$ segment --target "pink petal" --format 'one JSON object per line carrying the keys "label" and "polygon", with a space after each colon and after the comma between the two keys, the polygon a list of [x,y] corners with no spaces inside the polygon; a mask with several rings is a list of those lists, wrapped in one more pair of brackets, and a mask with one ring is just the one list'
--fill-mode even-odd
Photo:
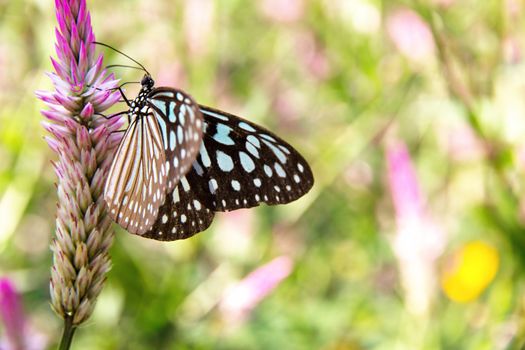
{"label": "pink petal", "polygon": [[281,22],[286,23],[294,22],[298,20],[303,16],[304,12],[304,0],[288,0],[284,1],[280,0],[260,0],[260,6],[261,12],[267,17],[277,22]]}
{"label": "pink petal", "polygon": [[432,33],[428,26],[414,11],[406,9],[402,9],[396,11],[387,17],[387,31],[390,38],[402,55],[414,61],[421,62],[426,60],[434,53],[434,42]]}
{"label": "pink petal", "polygon": [[0,278],[0,318],[2,321],[8,341],[13,345],[13,349],[22,349],[25,335],[25,319],[20,298],[15,289],[14,285],[6,278]]}
{"label": "pink petal", "polygon": [[411,162],[409,153],[405,145],[401,143],[389,146],[387,150],[388,180],[397,218],[398,225],[411,219],[423,216],[424,210],[416,174]]}
{"label": "pink petal", "polygon": [[252,272],[242,280],[228,289],[220,303],[220,308],[225,318],[234,322],[241,321],[267,296],[291,273],[293,267],[293,263],[292,259],[286,256],[281,256],[258,268]]}

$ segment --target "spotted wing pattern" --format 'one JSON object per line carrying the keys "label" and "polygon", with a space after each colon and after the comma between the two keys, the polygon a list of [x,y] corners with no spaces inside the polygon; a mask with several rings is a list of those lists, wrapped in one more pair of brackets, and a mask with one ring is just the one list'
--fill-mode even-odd
{"label": "spotted wing pattern", "polygon": [[204,230],[210,225],[215,211],[227,211],[256,206],[262,203],[272,205],[288,203],[297,199],[309,191],[314,181],[311,170],[304,158],[290,145],[269,131],[255,124],[233,115],[201,105],[200,110],[204,117],[204,134],[200,149],[191,169],[173,191],[169,193],[152,228],[143,236],[159,240],[173,240],[186,238]]}
{"label": "spotted wing pattern", "polygon": [[178,186],[171,192],[167,194],[165,203],[160,207],[157,220],[151,229],[143,235],[143,237],[166,241],[170,241],[188,238],[199,232],[203,231],[209,227],[214,217],[214,212],[206,204],[202,198],[198,197],[198,191],[194,191],[201,186],[199,177],[193,168],[181,180]]}
{"label": "spotted wing pattern", "polygon": [[227,211],[256,206],[262,203],[272,205],[289,203],[299,198],[309,191],[314,182],[311,170],[304,158],[290,145],[271,132],[262,127],[236,116],[204,106],[200,106],[201,110],[205,117],[205,135],[199,154],[193,166],[201,177],[201,184],[200,195],[207,197],[211,209],[215,211]]}
{"label": "spotted wing pattern", "polygon": [[148,230],[156,220],[159,207],[164,202],[166,191],[166,181],[165,160],[159,126],[146,109],[144,117],[136,118],[128,128],[118,148],[107,178],[104,193],[104,198],[108,206],[109,214],[117,223],[131,233],[141,234]]}
{"label": "spotted wing pattern", "polygon": [[165,154],[165,165],[167,172],[167,190],[171,191],[190,168],[192,163],[199,151],[200,145],[202,141],[203,123],[203,117],[197,104],[193,101],[192,97],[182,91],[176,89],[165,87],[160,87],[152,90],[148,95],[146,100],[151,108],[161,131],[162,139],[164,145],[163,150]]}

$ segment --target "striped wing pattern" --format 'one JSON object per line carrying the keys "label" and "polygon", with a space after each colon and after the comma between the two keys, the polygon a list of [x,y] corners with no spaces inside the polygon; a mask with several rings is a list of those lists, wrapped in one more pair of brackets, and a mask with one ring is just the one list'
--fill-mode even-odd
{"label": "striped wing pattern", "polygon": [[215,211],[226,211],[257,206],[262,203],[272,205],[288,203],[297,199],[309,191],[313,184],[313,175],[306,161],[293,147],[269,131],[255,124],[233,115],[204,106],[199,106],[204,118],[204,135],[198,156],[196,157],[191,170],[182,179],[176,188],[168,194],[165,202],[159,210],[159,216],[151,229],[143,235],[148,238],[168,241],[187,238],[206,229],[211,224]]}
{"label": "striped wing pattern", "polygon": [[113,220],[131,233],[141,234],[148,230],[156,220],[159,207],[164,202],[166,191],[166,184],[165,157],[161,140],[160,129],[155,119],[149,111],[145,111],[145,117],[137,118],[128,128],[118,148],[107,179],[104,192],[104,197],[108,206],[109,214]]}
{"label": "striped wing pattern", "polygon": [[162,134],[163,148],[165,155],[165,166],[167,170],[167,190],[171,191],[183,176],[187,173],[199,151],[200,145],[202,141],[203,117],[197,105],[189,95],[179,90],[165,87],[156,88],[148,94],[146,101],[151,108],[159,126]]}

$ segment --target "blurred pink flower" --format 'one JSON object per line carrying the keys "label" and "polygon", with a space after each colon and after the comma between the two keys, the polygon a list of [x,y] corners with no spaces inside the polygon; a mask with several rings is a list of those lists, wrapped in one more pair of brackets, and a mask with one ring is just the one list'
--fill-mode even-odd
{"label": "blurred pink flower", "polygon": [[301,114],[298,110],[299,105],[298,100],[300,97],[296,89],[287,89],[283,88],[281,89],[277,88],[275,93],[273,97],[272,106],[278,119],[281,128],[289,130],[297,130],[298,124],[300,120]]}
{"label": "blurred pink flower", "polygon": [[187,80],[186,73],[183,66],[179,60],[173,60],[168,63],[161,66],[158,70],[155,81],[158,86],[177,86],[181,87],[187,85]]}
{"label": "blurred pink flower", "polygon": [[503,55],[505,62],[511,64],[515,64],[519,63],[522,59],[522,52],[520,43],[515,37],[509,36],[504,39],[502,43]]}
{"label": "blurred pink flower", "polygon": [[213,31],[213,21],[215,12],[214,1],[210,0],[193,0],[185,2],[184,21],[184,32],[189,50],[192,55],[199,56],[205,54],[210,46],[210,42]]}
{"label": "blurred pink flower", "polygon": [[[525,144],[521,144],[523,145],[517,145],[514,151],[515,153],[516,160],[516,164],[517,168],[520,173],[520,177],[521,176],[525,175]],[[522,196],[520,207],[520,218],[525,225],[525,197]]]}
{"label": "blurred pink flower", "polygon": [[22,304],[19,296],[10,280],[6,278],[0,278],[0,321],[2,322],[5,333],[4,337],[0,339],[0,349],[5,350],[39,350],[45,348],[47,342],[43,336],[37,333],[31,331],[27,324],[23,311]]}
{"label": "blurred pink flower", "polygon": [[297,36],[296,41],[296,50],[300,62],[313,77],[320,80],[326,79],[330,73],[330,64],[325,52],[312,32],[305,32]]}
{"label": "blurred pink flower", "polygon": [[17,349],[23,349],[23,341],[25,334],[25,321],[21,303],[14,287],[8,279],[2,278],[0,281],[0,315],[4,326],[7,345],[8,348]]}
{"label": "blurred pink flower", "polygon": [[227,289],[219,305],[219,308],[224,319],[233,324],[238,324],[245,320],[253,309],[281,283],[291,273],[293,266],[293,262],[291,258],[287,256],[281,256],[258,268],[252,272],[241,281]]}
{"label": "blurred pink flower", "polygon": [[442,231],[429,216],[425,209],[416,174],[411,162],[407,147],[402,143],[388,145],[386,152],[388,169],[387,173],[390,190],[396,214],[397,232],[392,243],[398,262],[403,286],[405,290],[407,307],[415,314],[426,314],[428,310],[437,285],[435,269],[435,262],[442,252],[445,244],[445,238]]}
{"label": "blurred pink flower", "polygon": [[426,23],[414,11],[407,9],[401,9],[395,11],[387,17],[386,23],[388,35],[402,55],[415,62],[423,62],[429,59],[434,52],[434,41],[431,31]]}
{"label": "blurred pink flower", "polygon": [[348,165],[344,171],[343,178],[347,185],[354,189],[366,189],[373,183],[374,177],[373,171],[371,165],[367,162],[361,160],[357,160]]}
{"label": "blurred pink flower", "polygon": [[505,10],[506,14],[514,20],[518,20],[518,18],[520,15],[522,6],[522,2],[518,0],[506,0],[505,3]]}
{"label": "blurred pink flower", "polygon": [[[522,59],[522,51],[520,42],[517,38],[516,35],[511,32],[507,33],[502,42],[503,57],[506,63],[515,64],[519,63]],[[506,0],[504,8],[505,12],[505,20],[509,23],[519,23],[520,18],[522,11],[523,6],[522,3],[524,2],[517,0]]]}
{"label": "blurred pink flower", "polygon": [[259,5],[260,11],[268,18],[276,22],[289,23],[297,21],[303,16],[304,12],[304,0],[288,0],[284,1],[280,0],[260,0]]}
{"label": "blurred pink flower", "polygon": [[398,144],[389,147],[387,151],[388,171],[388,175],[391,194],[396,214],[397,223],[398,227],[403,226],[410,221],[417,220],[423,216],[424,212],[421,195],[417,180],[415,171],[411,162],[409,154],[404,144]]}
{"label": "blurred pink flower", "polygon": [[484,146],[481,140],[479,139],[470,126],[465,124],[463,125],[440,128],[438,133],[440,142],[451,158],[456,161],[462,161],[477,160],[484,156],[485,152]]}

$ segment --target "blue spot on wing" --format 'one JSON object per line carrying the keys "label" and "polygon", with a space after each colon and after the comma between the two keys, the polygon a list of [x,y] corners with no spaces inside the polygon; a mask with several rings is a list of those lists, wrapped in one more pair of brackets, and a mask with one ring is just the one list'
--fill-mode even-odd
{"label": "blue spot on wing", "polygon": [[170,148],[172,151],[175,147],[176,143],[176,138],[175,133],[172,129],[170,132],[170,141],[169,139]]}
{"label": "blue spot on wing", "polygon": [[218,126],[216,127],[217,131],[213,138],[218,142],[225,145],[234,145],[235,143],[231,137],[230,138],[229,134],[232,129],[228,126],[224,124],[221,123],[216,125]]}
{"label": "blue spot on wing", "polygon": [[254,132],[257,130],[245,122],[241,122],[238,124],[240,128],[250,132]]}
{"label": "blue spot on wing", "polygon": [[271,143],[263,139],[263,141],[273,152],[280,161],[281,163],[285,163],[287,159],[287,158],[283,152],[277,147]]}
{"label": "blue spot on wing", "polygon": [[162,112],[166,115],[168,114],[167,107],[167,103],[166,105],[165,101],[155,99],[151,99],[151,103],[156,107]]}
{"label": "blue spot on wing", "polygon": [[155,114],[156,118],[159,126],[161,130],[163,136],[164,144],[166,144],[168,138],[167,131],[167,127],[166,123],[162,117],[156,113]]}
{"label": "blue spot on wing", "polygon": [[245,171],[249,173],[253,171],[255,169],[255,165],[252,159],[246,153],[241,151],[240,153],[239,151],[239,155],[241,163],[241,164]]}
{"label": "blue spot on wing", "polygon": [[[203,125],[204,133],[199,153],[191,169],[195,183],[191,185],[191,195],[212,211],[225,211],[256,206],[263,202],[270,205],[287,203],[304,195],[312,186],[313,178],[306,162],[289,144],[265,129],[230,114],[200,106],[200,110],[204,115]],[[176,122],[184,128],[179,111]],[[186,113],[186,124],[189,120],[190,113]],[[164,120],[169,124],[167,115]],[[178,188],[184,190],[184,186]],[[177,212],[178,217],[182,213]]]}
{"label": "blue spot on wing", "polygon": [[[170,108],[169,109],[167,112],[168,117],[170,122],[173,123],[175,123],[176,119],[174,108]],[[166,104],[167,109],[168,109],[168,104]],[[171,103],[170,106],[171,107]]]}
{"label": "blue spot on wing", "polygon": [[231,157],[225,153],[219,150],[216,152],[217,158],[217,162],[219,166],[220,169],[224,171],[231,171],[234,167],[233,161]]}

